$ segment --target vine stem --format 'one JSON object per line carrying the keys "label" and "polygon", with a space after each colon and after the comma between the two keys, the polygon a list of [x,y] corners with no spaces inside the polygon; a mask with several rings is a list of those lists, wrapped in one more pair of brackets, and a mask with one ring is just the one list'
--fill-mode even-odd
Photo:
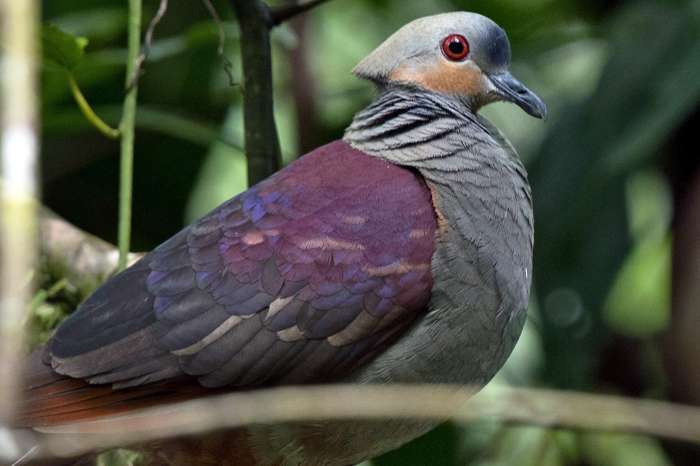
{"label": "vine stem", "polygon": [[137,79],[135,79],[140,51],[140,38],[142,15],[142,5],[141,0],[129,0],[128,39],[128,50],[126,72],[126,95],[124,100],[122,120],[120,126],[121,142],[119,208],[118,245],[119,250],[118,271],[123,270],[127,265],[130,246],[132,210],[134,135],[138,88]]}
{"label": "vine stem", "polygon": [[100,133],[111,139],[118,139],[121,134],[119,130],[111,127],[98,116],[82,93],[75,78],[72,73],[68,73],[68,79],[70,90],[78,106],[85,117]]}

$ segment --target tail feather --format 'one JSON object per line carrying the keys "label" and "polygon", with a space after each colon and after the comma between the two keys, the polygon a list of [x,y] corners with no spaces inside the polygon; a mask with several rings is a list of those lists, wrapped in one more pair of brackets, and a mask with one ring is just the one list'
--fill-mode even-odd
{"label": "tail feather", "polygon": [[84,381],[57,374],[47,362],[44,356],[45,349],[41,348],[30,356],[23,399],[20,404],[19,416],[16,422],[17,427],[47,427],[123,414],[127,412],[152,406],[184,400],[206,395],[206,390],[193,380],[183,379],[125,389],[115,390],[109,385],[92,385]]}
{"label": "tail feather", "polygon": [[[132,411],[161,404],[181,401],[220,392],[202,387],[193,379],[183,379],[116,390],[109,385],[92,385],[84,381],[57,374],[43,356],[43,348],[30,355],[23,401],[20,407],[20,414],[16,427],[23,428],[34,428],[46,432],[70,432],[71,423],[127,414]],[[193,464],[225,466],[251,466],[260,464],[256,458],[248,433],[244,429],[225,432],[216,432],[195,438],[173,438],[140,445],[136,448],[148,458],[151,464],[167,464],[171,466],[189,466]],[[40,461],[36,462],[29,454],[18,466],[83,466],[94,465],[96,457],[94,453],[72,459]]]}

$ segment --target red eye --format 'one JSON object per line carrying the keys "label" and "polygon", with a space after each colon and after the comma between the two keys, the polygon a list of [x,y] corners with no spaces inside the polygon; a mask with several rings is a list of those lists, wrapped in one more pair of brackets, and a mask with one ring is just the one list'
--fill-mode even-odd
{"label": "red eye", "polygon": [[467,40],[464,36],[457,34],[452,34],[445,38],[442,43],[442,52],[447,58],[453,61],[461,61],[465,59],[469,53],[469,44]]}

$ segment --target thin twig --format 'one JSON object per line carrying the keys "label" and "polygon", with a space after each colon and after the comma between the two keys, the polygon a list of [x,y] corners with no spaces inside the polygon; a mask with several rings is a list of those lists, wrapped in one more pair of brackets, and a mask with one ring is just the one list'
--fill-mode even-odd
{"label": "thin twig", "polygon": [[127,264],[130,246],[133,180],[134,134],[138,88],[137,79],[131,80],[137,71],[140,42],[140,35],[142,11],[141,0],[129,0],[128,50],[126,76],[126,85],[127,89],[123,107],[123,114],[120,129],[122,135],[121,142],[119,209],[119,221],[118,234],[119,256],[118,266],[119,270],[123,270]]}
{"label": "thin twig", "polygon": [[210,0],[202,0],[203,3],[208,11],[214,22],[217,27],[218,33],[219,42],[217,51],[219,55],[223,55],[224,51],[225,39],[225,33],[223,28],[223,24],[218,13],[216,9],[213,5]]}
{"label": "thin twig", "polygon": [[229,429],[255,424],[267,424],[354,420],[417,419],[441,421],[449,418],[460,423],[467,423],[486,418],[513,423],[595,430],[632,432],[696,443],[700,443],[700,408],[656,401],[609,396],[547,390],[493,387],[464,403],[475,392],[471,388],[445,385],[387,386],[366,386],[338,385],[334,386],[291,387],[231,394],[151,409],[121,417],[43,429],[44,434],[32,440],[40,446],[39,457],[73,456],[109,447],[139,444],[161,439],[202,434],[216,430]]}
{"label": "thin twig", "polygon": [[11,466],[19,466],[26,462],[24,461],[34,456],[38,448],[40,448],[36,445],[32,447],[27,451],[15,461],[14,461]]}
{"label": "thin twig", "polygon": [[168,0],[160,0],[159,7],[156,13],[150,22],[145,35],[143,49],[136,60],[136,64],[132,74],[127,84],[127,90],[137,85],[142,72],[142,68],[143,64],[148,57],[153,40],[155,29],[166,13],[168,8]]}
{"label": "thin twig", "polygon": [[0,171],[2,178],[0,185],[0,425],[10,420],[16,410],[18,389],[22,383],[22,360],[24,345],[23,323],[33,292],[27,282],[32,275],[36,258],[36,198],[38,191],[38,150],[39,140],[36,129],[37,115],[37,43],[39,18],[37,3],[30,1],[2,0],[0,4],[0,42],[4,46],[0,79],[2,80],[2,122],[0,130],[2,145],[0,152]]}
{"label": "thin twig", "polygon": [[328,1],[329,0],[301,0],[294,4],[281,6],[271,10],[270,18],[272,27],[277,26],[282,23]]}
{"label": "thin twig", "polygon": [[221,19],[216,9],[213,5],[210,0],[202,0],[205,6],[217,27],[219,42],[217,52],[222,59],[224,64],[224,70],[226,73],[229,80],[229,85],[233,87],[236,85],[233,73],[233,65],[226,55],[225,56],[224,51],[226,36]]}

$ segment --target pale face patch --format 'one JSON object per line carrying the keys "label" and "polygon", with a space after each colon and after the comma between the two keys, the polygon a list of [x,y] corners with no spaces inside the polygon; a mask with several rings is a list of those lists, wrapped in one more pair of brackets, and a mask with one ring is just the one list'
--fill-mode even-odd
{"label": "pale face patch", "polygon": [[493,87],[490,81],[477,65],[470,61],[456,63],[445,60],[439,60],[428,64],[420,66],[402,65],[395,69],[390,76],[391,81],[415,84],[427,90],[447,94],[481,98],[489,94]]}

